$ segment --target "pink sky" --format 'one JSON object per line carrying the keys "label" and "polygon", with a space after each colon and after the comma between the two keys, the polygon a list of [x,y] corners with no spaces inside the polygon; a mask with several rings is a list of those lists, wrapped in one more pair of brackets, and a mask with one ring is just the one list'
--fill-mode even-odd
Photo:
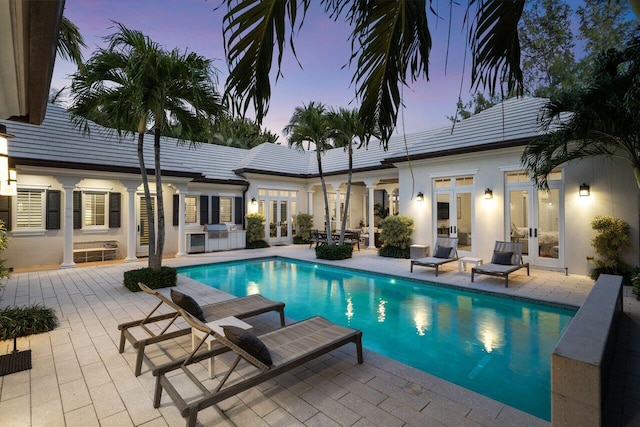
{"label": "pink sky", "polygon": [[[222,92],[227,73],[222,36],[222,19],[224,7],[214,10],[222,0],[66,0],[65,15],[78,26],[88,46],[84,53],[87,60],[98,45],[102,45],[103,37],[114,32],[112,21],[116,21],[131,29],[139,30],[168,49],[188,50],[213,60],[219,71],[219,90]],[[349,27],[346,23],[333,21],[326,16],[317,2],[313,1],[313,5],[295,42],[296,51],[303,70],[296,64],[290,49],[286,51],[282,70],[284,77],[276,83],[272,79],[272,96],[269,112],[262,125],[278,135],[288,122],[295,108],[312,100],[321,102],[328,106],[353,108],[354,88],[351,84],[352,69],[341,69],[348,61],[350,52]],[[430,60],[430,82],[419,81],[404,89],[404,126],[407,133],[416,132],[451,123],[445,117],[454,115],[461,82],[465,38],[461,31],[463,7],[453,6],[457,11],[451,31],[452,40],[448,61],[448,69],[445,75],[445,62],[448,21],[442,20],[437,23],[432,13],[428,14],[433,40],[433,48]],[[51,88],[70,86],[69,75],[75,71],[74,66],[61,59],[57,59]],[[470,64],[467,63],[462,92],[463,100],[469,99]],[[402,116],[398,117],[398,127],[402,127]],[[282,136],[278,142],[287,144]]]}

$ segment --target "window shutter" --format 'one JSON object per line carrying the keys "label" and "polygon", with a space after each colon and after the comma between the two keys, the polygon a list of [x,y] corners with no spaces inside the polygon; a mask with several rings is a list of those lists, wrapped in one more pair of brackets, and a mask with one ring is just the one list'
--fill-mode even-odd
{"label": "window shutter", "polygon": [[220,197],[218,196],[212,196],[211,198],[212,206],[211,211],[212,220],[212,224],[216,224],[220,223]]}
{"label": "window shutter", "polygon": [[12,216],[12,198],[9,196],[0,196],[0,219],[4,224],[7,231],[11,230],[12,228],[11,220]]}
{"label": "window shutter", "polygon": [[58,230],[62,227],[60,225],[61,197],[61,192],[58,190],[46,190],[46,230]]}
{"label": "window shutter", "polygon": [[173,198],[173,226],[178,226],[179,224],[179,208],[180,210],[179,195],[174,193]]}
{"label": "window shutter", "polygon": [[73,229],[82,229],[82,203],[81,205],[82,193],[79,191],[73,191]]}
{"label": "window shutter", "polygon": [[244,213],[244,209],[243,198],[241,197],[235,197],[235,224],[243,224]]}
{"label": "window shutter", "polygon": [[121,228],[121,193],[117,192],[110,192],[109,195],[109,228]]}
{"label": "window shutter", "polygon": [[200,225],[204,225],[209,223],[209,196],[204,195],[200,195]]}

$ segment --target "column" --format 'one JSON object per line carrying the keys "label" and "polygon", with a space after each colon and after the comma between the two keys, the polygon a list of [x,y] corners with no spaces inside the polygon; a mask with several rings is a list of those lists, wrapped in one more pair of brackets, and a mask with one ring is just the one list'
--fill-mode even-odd
{"label": "column", "polygon": [[342,223],[342,214],[340,208],[340,195],[339,191],[338,186],[334,186],[335,190],[335,194],[336,216],[336,220],[335,230],[337,230],[341,229]]}
{"label": "column", "polygon": [[308,197],[307,202],[308,200],[307,207],[307,213],[313,216],[314,215],[313,206],[313,196],[314,192],[313,188],[308,188],[307,191]]}
{"label": "column", "polygon": [[376,249],[375,245],[374,224],[374,195],[375,185],[370,186],[368,184],[367,187],[369,194],[369,204],[368,208],[369,214],[369,222],[368,226],[369,236],[369,244],[368,249]]}
{"label": "column", "polygon": [[73,251],[73,192],[75,188],[75,184],[63,183],[62,187],[64,195],[64,212],[62,224],[61,223],[64,233],[64,242],[63,261],[60,267],[63,268],[76,268],[76,263],[74,262]]}
{"label": "column", "polygon": [[137,241],[136,239],[138,231],[136,219],[136,196],[137,186],[133,187],[127,185],[126,189],[128,196],[127,225],[128,223],[127,238],[127,255],[124,261],[127,262],[134,262],[138,261],[136,254]]}

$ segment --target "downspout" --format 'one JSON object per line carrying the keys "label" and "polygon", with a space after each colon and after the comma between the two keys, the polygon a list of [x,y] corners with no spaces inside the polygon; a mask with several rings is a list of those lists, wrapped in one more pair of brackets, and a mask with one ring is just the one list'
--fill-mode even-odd
{"label": "downspout", "polygon": [[243,217],[243,230],[246,230],[246,216],[247,212],[246,197],[246,193],[247,193],[250,186],[250,182],[245,184],[245,189],[243,190],[242,197],[244,214]]}

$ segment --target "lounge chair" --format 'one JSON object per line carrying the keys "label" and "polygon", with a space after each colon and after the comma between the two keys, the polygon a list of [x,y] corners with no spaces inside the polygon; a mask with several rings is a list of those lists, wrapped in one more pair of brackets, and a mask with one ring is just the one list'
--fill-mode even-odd
{"label": "lounge chair", "polygon": [[524,263],[522,258],[523,246],[523,242],[512,242],[496,241],[493,255],[491,263],[484,264],[477,267],[473,267],[471,271],[471,282],[474,282],[474,275],[478,274],[482,274],[505,278],[505,287],[508,287],[509,278],[509,274],[526,267],[528,276],[530,272],[529,263]]}
{"label": "lounge chair", "polygon": [[[190,327],[178,330],[168,331],[179,317],[181,308],[167,297],[141,283],[137,284],[145,292],[158,298],[159,302],[151,312],[143,319],[120,324],[118,328],[121,332],[119,350],[120,354],[124,352],[125,340],[128,340],[137,351],[137,356],[134,375],[139,376],[141,372],[143,357],[147,345],[156,343],[186,335],[192,332]],[[242,319],[273,311],[279,311],[281,327],[285,325],[284,310],[285,303],[270,300],[257,293],[246,297],[235,298],[201,307],[204,320],[210,321],[231,316]],[[154,332],[146,325],[166,321],[159,334]],[[147,336],[139,340],[129,329],[140,327]],[[171,308],[172,312],[153,316],[163,303]]]}
{"label": "lounge chair", "polygon": [[437,237],[433,254],[433,256],[425,257],[411,260],[411,267],[410,271],[413,272],[413,266],[415,265],[435,268],[435,275],[438,276],[440,266],[447,263],[455,261],[458,259],[457,247],[458,243],[458,238],[444,237]]}
{"label": "lounge chair", "polygon": [[[349,343],[355,343],[358,363],[363,363],[362,344],[362,331],[340,326],[318,316],[257,336],[250,334],[227,339],[228,330],[221,334],[187,313],[182,313],[186,321],[193,327],[205,333],[202,341],[186,359],[169,363],[152,370],[156,380],[154,403],[155,409],[160,406],[163,388],[167,392],[187,422],[188,427],[196,425],[198,411],[213,405]],[[217,386],[211,390],[189,369],[189,365],[203,360],[211,354],[196,353],[210,335],[217,340],[217,354],[233,351],[236,356],[228,370],[218,381]],[[229,380],[230,376],[243,359],[255,368],[244,369]],[[167,374],[177,369],[181,369],[189,380],[201,391],[194,397],[195,388],[181,375]],[[177,388],[182,388],[189,398],[184,397]],[[254,351],[245,350],[249,343]]]}

